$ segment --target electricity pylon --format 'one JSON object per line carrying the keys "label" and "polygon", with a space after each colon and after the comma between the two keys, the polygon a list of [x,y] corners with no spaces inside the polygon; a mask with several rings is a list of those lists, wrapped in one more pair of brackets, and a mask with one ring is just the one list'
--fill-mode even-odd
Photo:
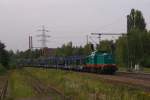
{"label": "electricity pylon", "polygon": [[36,36],[38,37],[42,37],[41,38],[39,41],[41,42],[41,48],[46,48],[47,47],[46,43],[49,41],[46,39],[51,37],[45,33],[47,32],[51,32],[50,31],[46,29],[44,25],[41,27],[43,28],[37,31],[41,31],[43,33]]}

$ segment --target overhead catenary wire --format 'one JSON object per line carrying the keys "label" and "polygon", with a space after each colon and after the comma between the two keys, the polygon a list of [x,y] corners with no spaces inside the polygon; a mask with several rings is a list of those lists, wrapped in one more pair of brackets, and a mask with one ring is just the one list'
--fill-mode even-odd
{"label": "overhead catenary wire", "polygon": [[92,41],[93,42],[96,44],[98,43],[94,41],[96,40],[93,40],[91,36],[90,35],[89,37]]}

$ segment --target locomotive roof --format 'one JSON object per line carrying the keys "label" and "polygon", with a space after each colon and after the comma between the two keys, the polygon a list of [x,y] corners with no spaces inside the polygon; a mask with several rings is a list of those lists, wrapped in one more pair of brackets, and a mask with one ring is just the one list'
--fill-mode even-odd
{"label": "locomotive roof", "polygon": [[105,56],[106,55],[110,55],[110,53],[103,52],[95,51],[93,52],[88,56],[93,56],[100,55]]}

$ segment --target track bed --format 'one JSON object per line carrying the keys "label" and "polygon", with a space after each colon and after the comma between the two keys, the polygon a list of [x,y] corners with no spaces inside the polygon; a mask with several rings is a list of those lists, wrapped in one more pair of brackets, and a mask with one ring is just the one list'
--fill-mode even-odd
{"label": "track bed", "polygon": [[134,78],[135,79],[146,80],[150,81],[150,74],[146,73],[142,73],[138,72],[134,73],[136,72],[133,73],[129,72],[117,72],[116,75],[126,77]]}
{"label": "track bed", "polygon": [[[30,85],[34,90],[38,96],[38,99],[36,100],[54,100],[54,97],[56,99],[57,97],[57,100],[63,100],[64,96],[58,91],[54,88],[49,86],[44,82],[36,77],[34,76],[30,73],[24,70],[23,70],[19,73],[25,76],[25,79],[28,85]],[[37,98],[36,96],[35,98]]]}
{"label": "track bed", "polygon": [[79,74],[84,75],[90,75],[90,76],[95,78],[98,79],[104,79],[104,80],[113,84],[113,83],[116,84],[123,84],[128,85],[132,87],[140,87],[140,88],[145,90],[146,92],[150,92],[150,74],[138,73],[140,74],[136,73],[129,73],[121,72],[117,73],[114,75],[106,75],[100,74],[86,73],[82,73],[78,72]]}
{"label": "track bed", "polygon": [[7,94],[8,82],[8,76],[4,75],[6,76],[0,76],[0,100],[4,100]]}
{"label": "track bed", "polygon": [[52,85],[54,87],[58,90],[62,92],[68,100],[72,99],[75,100],[94,100],[94,98],[99,98],[96,100],[141,100],[141,98],[145,98],[144,96],[149,99],[142,99],[145,100],[149,100],[150,98],[146,96],[149,95],[150,91],[149,92],[150,87],[149,82],[145,84],[145,81],[147,80],[135,79],[131,77],[126,77],[118,75],[106,75],[90,73],[82,72],[77,72],[69,70],[63,70],[57,69],[59,70],[53,69],[33,68],[24,68],[30,73],[31,73],[45,82]]}
{"label": "track bed", "polygon": [[63,100],[63,98],[61,94],[54,89],[47,85],[44,81],[40,80],[36,77],[35,77],[30,73],[26,72],[28,71],[22,70],[16,70],[12,71],[9,82],[11,92],[10,93],[9,97],[6,97],[11,99],[14,100]]}

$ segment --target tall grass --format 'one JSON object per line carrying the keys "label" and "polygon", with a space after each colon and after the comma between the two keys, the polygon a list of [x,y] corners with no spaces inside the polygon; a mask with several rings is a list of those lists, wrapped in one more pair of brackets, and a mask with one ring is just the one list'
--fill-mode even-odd
{"label": "tall grass", "polygon": [[144,68],[144,72],[146,73],[150,73],[150,67],[148,68]]}
{"label": "tall grass", "polygon": [[142,89],[136,88],[132,88],[131,86],[114,83],[109,83],[105,81],[102,79],[98,79],[93,76],[89,75],[82,75],[78,73],[69,71],[65,71],[52,69],[45,69],[27,68],[29,69],[25,69],[41,80],[46,82],[48,84],[56,88],[64,94],[68,100],[150,100],[150,96],[149,93],[145,93]]}
{"label": "tall grass", "polygon": [[17,100],[15,99],[22,98],[31,97],[35,95],[35,93],[33,89],[27,84],[26,83],[23,77],[24,76],[20,76],[22,75],[17,71],[15,69],[11,74],[9,82],[10,92],[10,97],[7,98],[11,98],[13,100]]}

